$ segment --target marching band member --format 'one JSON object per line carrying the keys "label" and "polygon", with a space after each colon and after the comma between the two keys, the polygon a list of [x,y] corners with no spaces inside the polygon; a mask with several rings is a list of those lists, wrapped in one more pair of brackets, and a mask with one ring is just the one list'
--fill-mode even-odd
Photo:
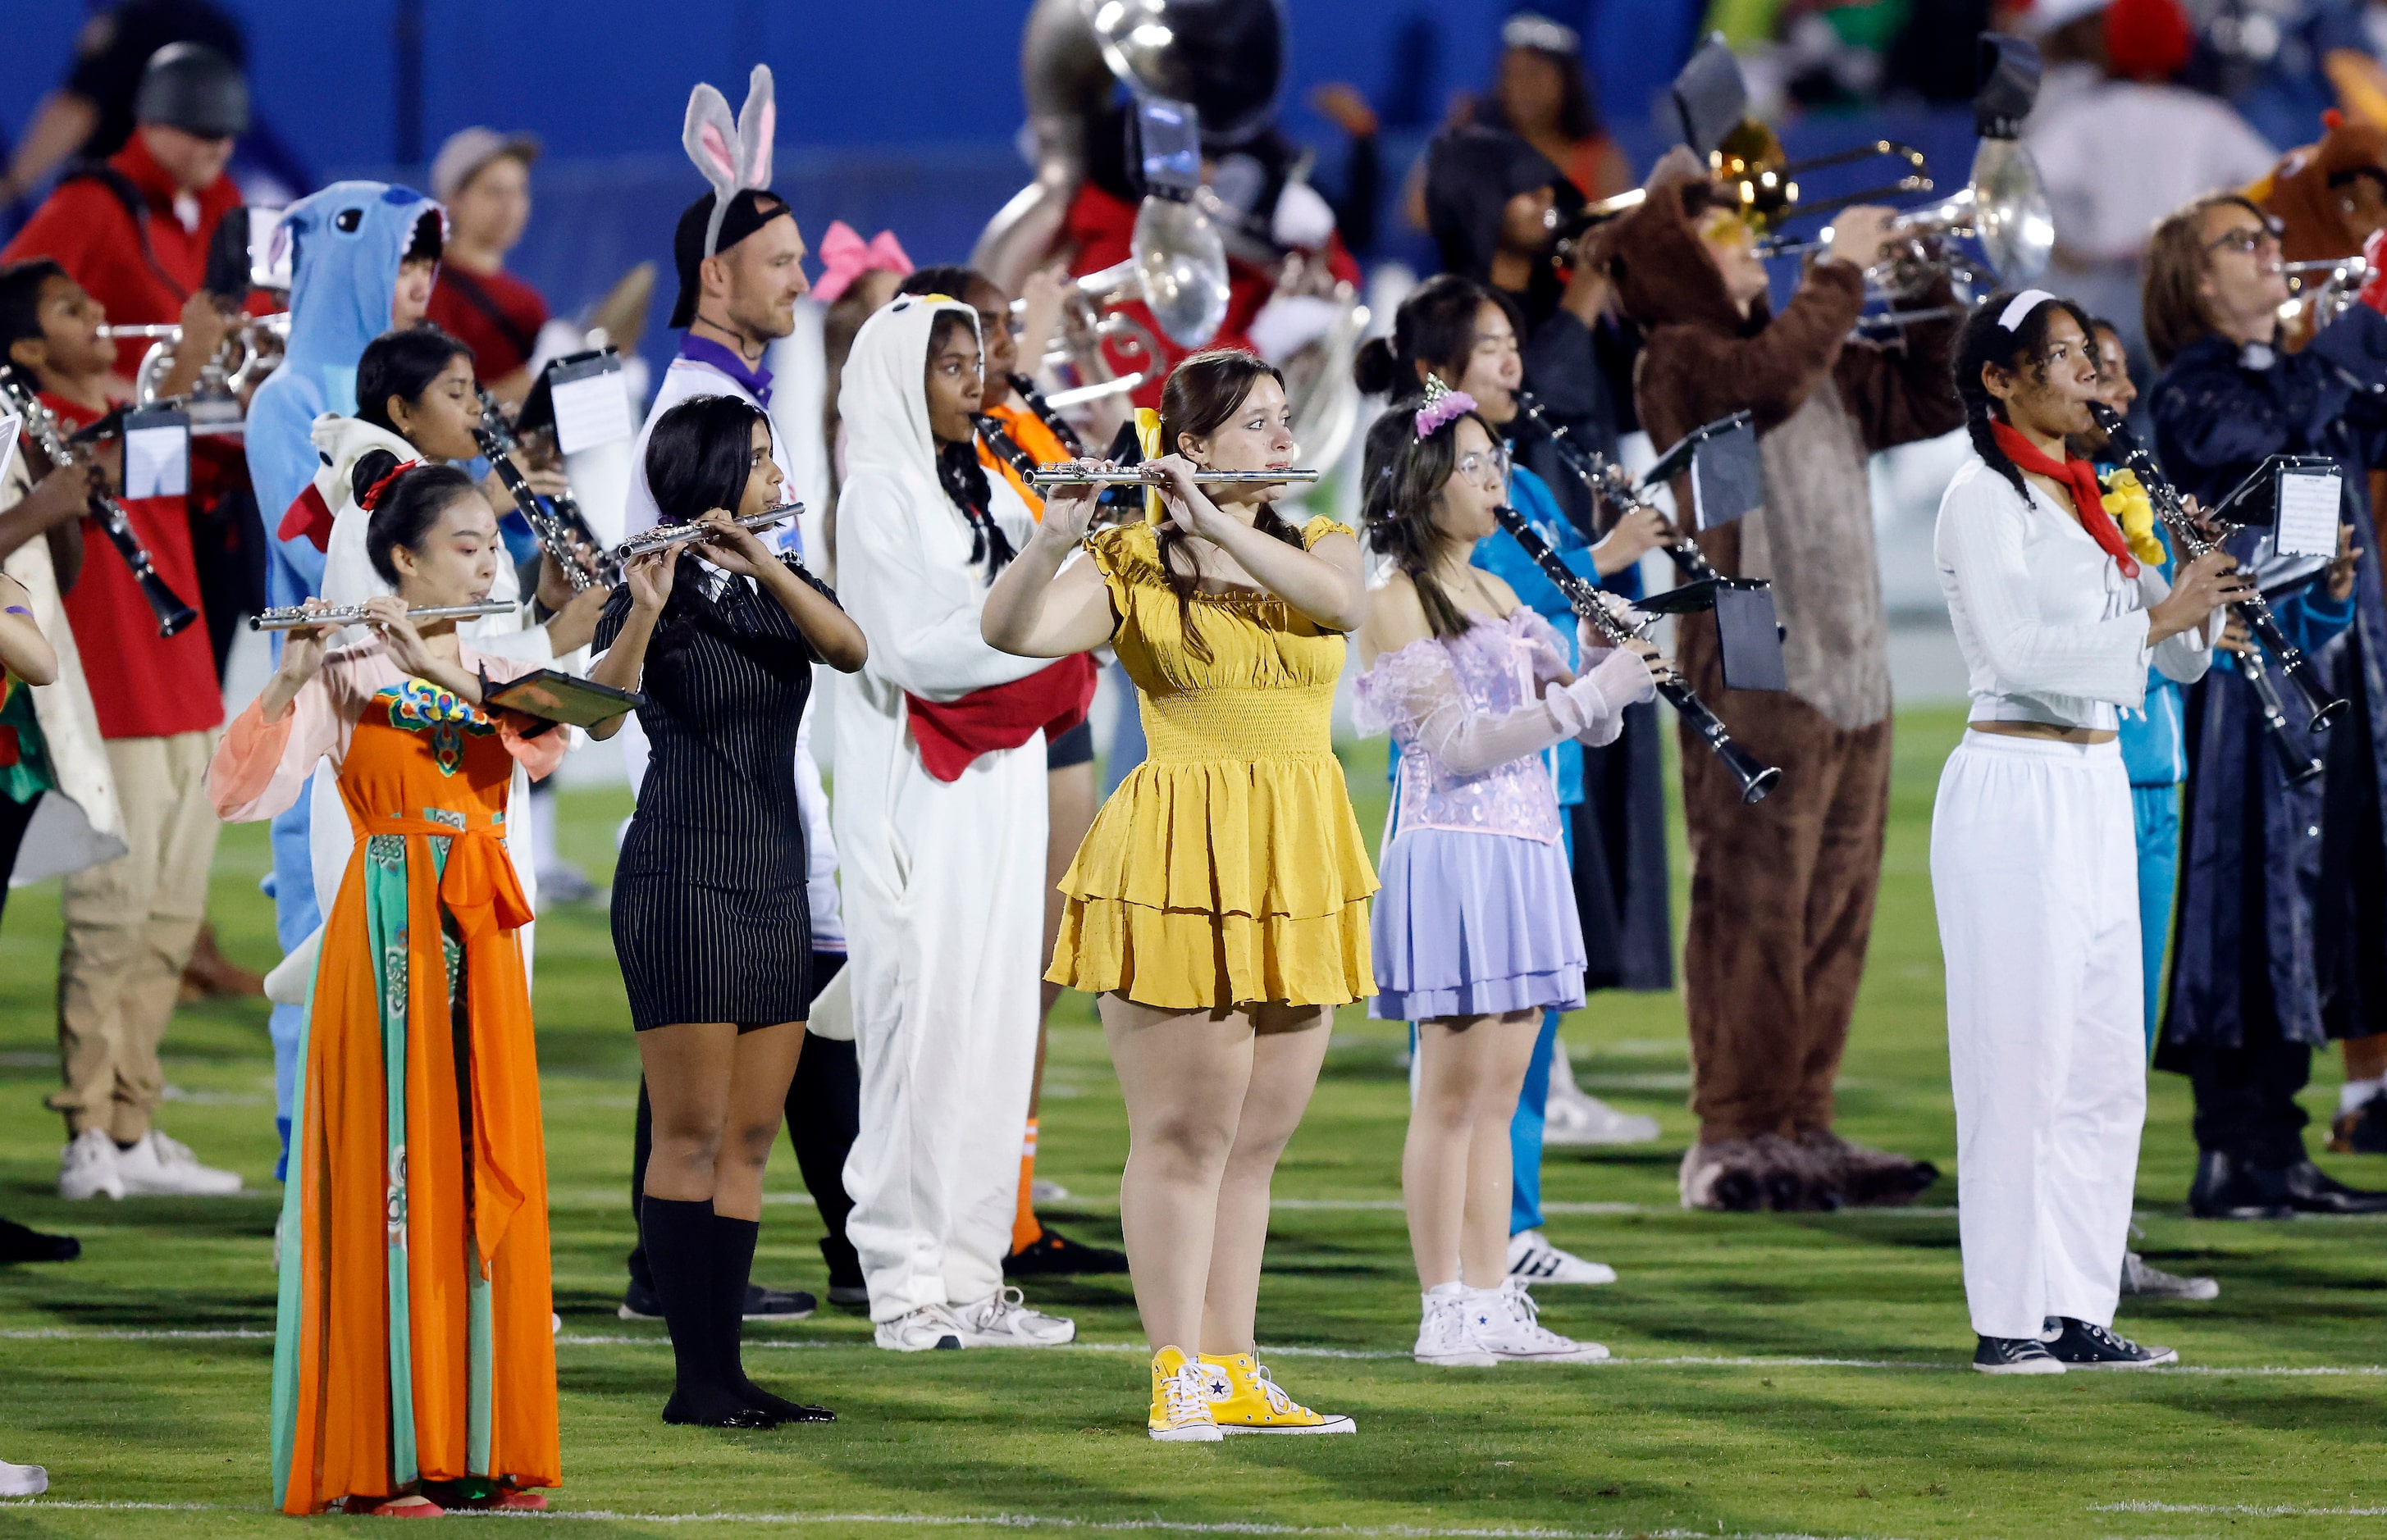
{"label": "marching band member", "polygon": [[[240,1191],[239,1174],[201,1165],[188,1148],[151,1126],[165,1088],[158,1054],[205,912],[208,879],[220,826],[207,804],[201,778],[224,712],[205,628],[196,624],[165,637],[128,564],[111,553],[86,562],[64,600],[110,764],[126,849],[118,858],[65,877],[57,1024],[64,1084],[44,1104],[66,1117],[68,1142],[60,1159],[59,1193],[68,1198],[140,1194],[218,1195]],[[33,378],[44,405],[69,434],[108,413],[116,342],[100,334],[105,313],[57,264],[43,258],[0,271],[0,353]],[[127,515],[167,586],[188,603],[199,604],[185,493],[123,499]]]}
{"label": "marching band member", "polygon": [[[1065,462],[1074,458],[1059,429],[1021,398],[1016,385],[1024,340],[1037,355],[1058,312],[1058,281],[1042,270],[1029,276],[1029,320],[1015,324],[1009,295],[969,268],[944,266],[918,270],[903,279],[899,293],[955,297],[976,309],[984,352],[977,454],[984,472],[1004,477],[1033,516],[1042,519],[1043,497],[1027,483],[1023,468]],[[1032,1205],[1048,1016],[1062,990],[1049,980],[1041,986],[1038,1046],[1009,1255],[1004,1259],[1005,1277],[1122,1273],[1128,1269],[1124,1254],[1074,1242],[1041,1221]],[[1049,955],[1061,920],[1060,881],[1094,817],[1097,802],[1092,722],[1084,720],[1047,741],[1047,880],[1041,955]],[[1096,676],[1091,658],[1072,664],[1082,675],[1083,704],[1091,706]]]}
{"label": "marching band member", "polygon": [[[1575,907],[1587,952],[1587,989],[1671,990],[1673,973],[1661,726],[1654,704],[1627,706],[1621,736],[1604,746],[1560,740],[1542,755],[1553,770]],[[1362,348],[1354,372],[1368,393],[1401,393],[1432,381],[1458,389],[1476,402],[1475,413],[1499,435],[1515,425],[1522,372],[1516,303],[1504,292],[1447,272],[1418,285],[1397,309],[1392,335]],[[1570,1078],[1558,1031],[1561,1012],[1546,1012],[1510,1129],[1513,1190],[1509,1261],[1511,1275],[1537,1284],[1598,1284],[1614,1281],[1613,1269],[1553,1246],[1542,1232],[1541,1172],[1547,1116]],[[1669,534],[1661,518],[1642,510],[1626,511],[1595,547],[1540,474],[1510,461],[1507,499],[1576,573],[1629,599],[1639,597],[1638,560]],[[1474,547],[1473,562],[1496,575],[1556,630],[1567,666],[1575,664],[1572,606],[1506,532],[1497,527]],[[1626,1114],[1577,1091],[1588,1113],[1574,1135],[1586,1142],[1636,1142],[1657,1137],[1655,1120]],[[1553,469],[1580,491],[1580,481],[1561,463]]]}
{"label": "marching band member", "polygon": [[1969,731],[1943,770],[1932,820],[1931,873],[1947,973],[1946,996],[1958,1140],[1963,1269],[1983,1373],[2056,1373],[2068,1367],[2138,1368],[2177,1361],[2172,1349],[2140,1346],[2110,1331],[2128,1234],[2145,1095],[2133,807],[2116,734],[2119,709],[2142,703],[2149,663],[2184,683],[2204,673],[2212,612],[2246,590],[2233,560],[2217,552],[2185,564],[2174,587],[2153,571],[2151,538],[2134,549],[2105,506],[2091,466],[2068,455],[2065,436],[2089,431],[2097,372],[2090,322],[2072,303],[2036,290],[1994,295],[1967,319],[1958,342],[1955,381],[1976,451],[1944,494],[1934,542],[1938,569],[1971,680]]}
{"label": "marching band member", "polygon": [[261,820],[297,802],[318,761],[333,762],[355,835],[350,861],[321,943],[298,1056],[301,1085],[284,1200],[272,1421],[275,1504],[288,1513],[349,1510],[430,1516],[455,1506],[544,1508],[534,1489],[561,1482],[545,1162],[529,993],[514,934],[531,916],[501,840],[512,763],[550,770],[566,748],[561,731],[524,737],[525,719],[483,709],[483,689],[530,666],[471,648],[449,620],[415,625],[406,610],[484,600],[504,557],[492,510],[463,470],[420,464],[389,473],[359,495],[371,516],[368,558],[397,592],[364,601],[373,636],[335,650],[308,629],[287,634],[277,671],[216,748],[207,790],[225,819]]}
{"label": "marching band member", "polygon": [[[1756,805],[1695,741],[1681,755],[1692,875],[1683,963],[1699,1135],[1679,1173],[1682,1203],[1692,1207],[1784,1207],[1909,1201],[1937,1178],[1930,1164],[1850,1143],[1833,1130],[1834,1090],[1870,938],[1888,812],[1891,733],[1887,618],[1877,573],[1867,467],[1870,452],[1950,431],[1963,420],[1945,373],[1952,322],[1912,323],[1898,347],[1847,341],[1864,303],[1864,272],[1887,244],[1888,211],[1863,206],[1836,214],[1831,241],[1777,316],[1768,309],[1768,274],[1731,197],[1715,198],[1698,158],[1679,149],[1653,172],[1645,204],[1616,221],[1607,247],[1625,314],[1648,330],[1636,381],[1639,417],[1661,451],[1696,427],[1743,409],[1754,412],[1763,466],[1762,509],[1698,538],[1712,564],[1725,574],[1770,577],[1785,629],[1788,692],[1725,691],[1713,618],[1685,617],[1677,665],[1749,751],[1784,771],[1780,787]],[[1676,486],[1677,507],[1692,506],[1686,479]]]}
{"label": "marching band member", "polygon": [[[1296,1405],[1257,1361],[1254,1333],[1272,1169],[1310,1100],[1334,1009],[1371,990],[1366,902],[1376,888],[1328,729],[1347,634],[1365,619],[1359,552],[1347,529],[1322,515],[1295,529],[1269,507],[1282,486],[1236,486],[1212,498],[1191,479],[1195,469],[1261,471],[1292,465],[1291,411],[1278,370],[1248,353],[1220,348],[1189,357],[1169,374],[1150,452],[1170,485],[1143,521],[1084,538],[1094,504],[1091,489],[1055,494],[1032,539],[985,604],[984,635],[1005,652],[1061,658],[1112,643],[1136,687],[1150,752],[1106,803],[1062,884],[1068,903],[1047,978],[1095,994],[1129,1114],[1131,1149],[1121,1184],[1121,1222],[1151,1357],[1150,1435],[1162,1441],[1216,1441],[1223,1432],[1349,1433],[1353,1420]],[[1062,566],[1082,540],[1091,560]]]}
{"label": "marching band member", "polygon": [[529,369],[550,313],[537,287],[504,270],[505,258],[521,240],[531,211],[529,169],[541,150],[537,135],[499,133],[475,125],[448,137],[429,166],[432,193],[449,212],[451,229],[427,309],[428,319],[471,346],[476,379],[511,408],[518,408],[534,383]]}
{"label": "marching band member", "polygon": [[2281,1218],[2294,1212],[2387,1212],[2387,1193],[2355,1190],[2324,1174],[2306,1155],[2298,1095],[2309,1079],[2311,1051],[2332,1036],[2363,1037],[2387,1028],[2387,1003],[2377,982],[2378,935],[2387,911],[2387,842],[2380,833],[2387,768],[2387,614],[2367,503],[2368,470],[2387,463],[2387,419],[2376,400],[2387,379],[2387,319],[2357,303],[2294,354],[2279,348],[2279,309],[2288,298],[2276,227],[2247,199],[2219,194],[2195,200],[2164,219],[2150,239],[2145,294],[2147,338],[2161,371],[2148,391],[2158,454],[2183,492],[2216,502],[2273,452],[2317,454],[2336,460],[2353,518],[2340,527],[2354,558],[2273,605],[2283,630],[2310,657],[2333,637],[2344,637],[2317,660],[2355,706],[2337,727],[2302,741],[2327,761],[2320,779],[2292,788],[2277,768],[2254,692],[2233,658],[2223,659],[2191,695],[2186,734],[2190,755],[2182,883],[2171,991],[2155,1063],[2191,1077],[2200,1160],[2189,1203],[2202,1218]]}
{"label": "marching band member", "polygon": [[[437,205],[409,190],[369,182],[342,182],[322,189],[285,210],[284,226],[291,245],[291,325],[284,361],[252,395],[243,444],[259,507],[280,521],[269,533],[266,579],[269,604],[286,608],[320,592],[333,501],[321,504],[319,526],[295,509],[322,465],[313,425],[325,413],[353,411],[355,370],[367,345],[384,331],[410,327],[423,316],[442,240],[444,221]],[[312,877],[309,799],[298,798],[273,817],[272,827],[276,936],[285,957],[300,951],[323,922]],[[305,1019],[300,1004],[275,1004],[268,1021],[275,1055],[277,1123],[287,1152],[298,1043]]]}
{"label": "marching band member", "polygon": [[1381,860],[1384,887],[1373,910],[1374,1017],[1417,1022],[1418,1076],[1401,1174],[1424,1307],[1414,1355],[1423,1363],[1490,1367],[1504,1360],[1572,1362],[1606,1357],[1606,1348],[1564,1338],[1538,1325],[1534,1301],[1509,1266],[1511,1125],[1546,1016],[1583,1005],[1585,954],[1560,832],[1559,804],[1541,751],[1566,739],[1611,743],[1623,729],[1624,707],[1654,697],[1655,649],[1609,651],[1579,675],[1558,632],[1503,581],[1470,561],[1509,490],[1508,459],[1471,397],[1430,375],[1425,396],[1397,402],[1370,431],[1363,475],[1365,539],[1394,569],[1369,598],[1358,697],[1363,728],[1390,730],[1398,755],[1395,805]]}
{"label": "marching band member", "polygon": [[990,587],[1036,526],[1016,493],[979,464],[974,418],[982,396],[976,312],[953,299],[901,297],[863,323],[843,372],[840,407],[848,440],[848,477],[840,499],[840,572],[844,599],[871,641],[871,661],[839,699],[840,791],[834,810],[851,916],[852,991],[862,1081],[861,1134],[847,1162],[848,1231],[867,1277],[877,1344],[901,1352],[947,1346],[1050,1347],[1073,1339],[1075,1323],[1028,1308],[1003,1275],[1017,1206],[1018,1154],[1036,1056],[1039,881],[1045,868],[1046,742],[1083,719],[1083,668],[1007,656],[980,637],[979,617]]}
{"label": "marching band member", "polygon": [[[731,396],[767,412],[775,381],[764,360],[770,344],[794,331],[794,304],[806,294],[805,243],[788,205],[770,191],[772,145],[763,125],[774,112],[770,72],[758,65],[737,121],[715,89],[701,84],[693,90],[684,121],[683,146],[713,187],[682,211],[672,244],[678,285],[670,324],[687,333],[658,387],[637,442],[624,524],[631,535],[653,526],[660,514],[646,470],[648,444],[663,416],[681,402],[701,396]],[[861,1289],[860,1270],[843,1230],[850,1201],[839,1179],[859,1094],[852,1044],[823,1038],[800,1058],[790,1087],[786,1123],[827,1231],[821,1243],[832,1294]],[[844,964],[846,951],[835,840],[820,771],[808,745],[816,702],[808,697],[793,750],[795,786],[803,815],[813,990],[824,988]],[[627,1256],[628,1281],[619,1311],[625,1319],[652,1318],[663,1307],[642,1244]],[[817,1306],[812,1294],[752,1285],[742,1310],[747,1319],[802,1319]],[[644,1192],[643,1171],[651,1142],[651,1107],[643,1085],[635,1124],[631,1190],[635,1213]],[[620,734],[623,758],[634,792],[642,785],[648,748],[636,718]],[[764,539],[802,555],[801,531],[793,523]],[[769,458],[785,477],[794,461],[774,429]]]}
{"label": "marching band member", "polygon": [[739,398],[712,395],[680,402],[650,433],[645,465],[665,523],[719,522],[719,534],[650,568],[647,579],[612,599],[595,641],[604,652],[589,677],[647,693],[639,713],[653,750],[615,873],[612,916],[651,1107],[652,1137],[638,1213],[644,1254],[674,1344],[677,1378],[663,1420],[719,1428],[832,1420],[828,1412],[766,1394],[745,1377],[738,1351],[762,1204],[762,1179],[802,1043],[812,997],[804,817],[790,772],[815,660],[851,673],[866,652],[861,632],[790,552],[775,559],[754,534],[729,522],[779,505],[782,482],[765,414]]}

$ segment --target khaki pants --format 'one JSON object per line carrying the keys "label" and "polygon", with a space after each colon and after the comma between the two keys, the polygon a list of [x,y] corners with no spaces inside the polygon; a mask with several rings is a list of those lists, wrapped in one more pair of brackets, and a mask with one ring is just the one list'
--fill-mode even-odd
{"label": "khaki pants", "polygon": [[204,776],[218,734],[212,730],[106,742],[123,816],[127,855],[64,877],[62,902],[65,928],[60,968],[58,1026],[63,1085],[45,1104],[65,1115],[69,1139],[95,1126],[123,1143],[144,1137],[163,1089],[158,1049],[176,1004],[182,974],[205,912],[208,875],[221,825],[205,793]]}

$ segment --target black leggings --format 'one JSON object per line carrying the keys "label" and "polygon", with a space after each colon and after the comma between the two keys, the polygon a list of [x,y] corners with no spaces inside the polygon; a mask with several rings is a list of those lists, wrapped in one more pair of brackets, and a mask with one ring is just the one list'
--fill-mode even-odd
{"label": "black leggings", "polygon": [[41,799],[38,795],[22,802],[0,796],[0,915],[5,915],[9,877],[24,836]]}

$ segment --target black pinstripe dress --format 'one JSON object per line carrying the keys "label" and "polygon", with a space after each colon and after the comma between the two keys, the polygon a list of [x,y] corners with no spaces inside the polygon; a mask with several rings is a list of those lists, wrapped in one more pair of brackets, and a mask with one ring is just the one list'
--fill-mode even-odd
{"label": "black pinstripe dress", "polygon": [[[796,740],[816,655],[780,604],[751,584],[684,553],[677,562],[673,590],[650,642],[640,688],[649,701],[638,713],[651,755],[618,863],[612,899],[612,929],[636,1029],[694,1022],[734,1022],[742,1030],[805,1018],[810,999],[811,925],[806,892],[807,843],[794,781]],[[599,624],[593,646],[610,648],[629,613],[627,586],[616,592]],[[835,599],[789,555],[782,559],[802,580]]]}

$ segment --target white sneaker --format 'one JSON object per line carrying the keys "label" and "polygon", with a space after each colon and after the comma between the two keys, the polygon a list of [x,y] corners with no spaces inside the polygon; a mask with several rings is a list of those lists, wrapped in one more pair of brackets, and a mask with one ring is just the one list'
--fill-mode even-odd
{"label": "white sneaker", "polygon": [[1054,1205],[1067,1201],[1072,1195],[1069,1190],[1059,1183],[1042,1178],[1037,1178],[1031,1183],[1031,1206]]}
{"label": "white sneaker", "polygon": [[1523,1285],[1601,1285],[1614,1282],[1618,1274],[1606,1264],[1582,1258],[1551,1244],[1539,1230],[1528,1230],[1510,1236],[1507,1255],[1507,1276]]}
{"label": "white sneaker", "polygon": [[104,1194],[113,1199],[123,1199],[127,1191],[120,1165],[119,1153],[112,1139],[101,1128],[87,1128],[62,1149],[57,1188],[61,1199],[80,1200]]}
{"label": "white sneaker", "polygon": [[1021,1289],[1007,1285],[982,1300],[954,1307],[953,1314],[961,1326],[963,1345],[973,1347],[1047,1347],[1066,1344],[1073,1340],[1077,1330],[1073,1320],[1047,1315],[1025,1306]]}
{"label": "white sneaker", "polygon": [[48,1485],[45,1469],[37,1465],[19,1465],[0,1460],[0,1496],[30,1496],[44,1493]]}
{"label": "white sneaker", "polygon": [[1543,1140],[1546,1146],[1576,1147],[1633,1144],[1655,1142],[1661,1137],[1661,1127],[1654,1117],[1623,1112],[1579,1089],[1569,1074],[1558,1073],[1555,1065],[1546,1103]]}
{"label": "white sneaker", "polygon": [[929,1305],[919,1307],[895,1319],[877,1323],[874,1333],[875,1344],[883,1349],[908,1352],[941,1349],[959,1349],[964,1344],[960,1323],[943,1305]]}
{"label": "white sneaker", "polygon": [[241,1193],[244,1181],[237,1172],[203,1166],[188,1147],[154,1129],[131,1149],[119,1152],[118,1164],[125,1193],[132,1195],[179,1195],[221,1196]]}
{"label": "white sneaker", "polygon": [[1412,1357],[1418,1362],[1441,1367],[1497,1367],[1499,1359],[1480,1342],[1470,1327],[1467,1309],[1468,1294],[1460,1284],[1453,1283],[1437,1286],[1423,1293],[1421,1321]]}
{"label": "white sneaker", "polygon": [[1536,1303],[1522,1284],[1512,1280],[1497,1290],[1469,1291],[1464,1319],[1474,1339],[1497,1359],[1519,1362],[1586,1363],[1609,1358],[1609,1351],[1603,1344],[1569,1339],[1538,1326]]}

